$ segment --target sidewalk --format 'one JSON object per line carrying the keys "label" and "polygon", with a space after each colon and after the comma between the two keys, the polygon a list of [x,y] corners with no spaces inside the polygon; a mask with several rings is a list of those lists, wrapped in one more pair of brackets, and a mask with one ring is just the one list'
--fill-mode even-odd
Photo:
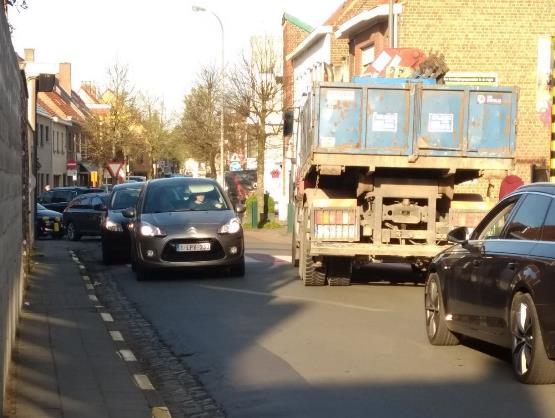
{"label": "sidewalk", "polygon": [[15,376],[10,384],[15,393],[10,403],[15,414],[9,418],[100,418],[104,417],[125,418],[153,417],[154,410],[149,405],[149,392],[139,388],[141,378],[133,374],[134,366],[127,357],[112,331],[110,335],[109,316],[99,305],[85,271],[67,250],[68,242],[44,240],[36,243],[38,255],[35,259],[34,271],[29,278],[19,328],[14,360]]}
{"label": "sidewalk", "polygon": [[251,237],[267,242],[271,242],[279,244],[291,244],[292,234],[287,231],[287,226],[281,226],[283,227],[272,229],[263,228],[257,229],[244,229],[245,238]]}

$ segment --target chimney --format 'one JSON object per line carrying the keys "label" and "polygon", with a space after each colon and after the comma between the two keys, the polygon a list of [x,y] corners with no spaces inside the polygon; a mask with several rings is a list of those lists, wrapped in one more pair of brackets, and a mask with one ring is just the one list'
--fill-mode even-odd
{"label": "chimney", "polygon": [[59,83],[62,88],[67,94],[71,96],[72,89],[71,86],[71,63],[59,63],[59,70],[58,77]]}
{"label": "chimney", "polygon": [[27,63],[33,63],[35,59],[34,54],[35,50],[31,48],[29,49],[24,49],[24,58]]}

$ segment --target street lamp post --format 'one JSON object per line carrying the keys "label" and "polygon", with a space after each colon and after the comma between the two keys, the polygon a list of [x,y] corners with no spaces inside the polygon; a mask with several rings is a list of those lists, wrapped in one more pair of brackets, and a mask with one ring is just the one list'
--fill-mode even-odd
{"label": "street lamp post", "polygon": [[217,19],[221,29],[221,66],[220,71],[221,103],[220,126],[220,179],[219,179],[221,187],[225,187],[224,182],[224,108],[225,104],[224,97],[224,30],[223,25],[220,18],[212,11],[208,9],[198,6],[193,5],[191,9],[195,12],[206,12],[210,13]]}

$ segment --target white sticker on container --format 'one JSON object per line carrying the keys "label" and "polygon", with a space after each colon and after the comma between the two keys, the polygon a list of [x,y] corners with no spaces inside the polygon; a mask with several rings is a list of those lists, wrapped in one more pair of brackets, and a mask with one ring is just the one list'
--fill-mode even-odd
{"label": "white sticker on container", "polygon": [[397,132],[398,118],[398,113],[383,113],[373,112],[372,117],[372,131],[377,132]]}
{"label": "white sticker on container", "polygon": [[335,146],[335,137],[320,137],[320,146],[326,148],[330,148]]}
{"label": "white sticker on container", "polygon": [[353,102],[355,99],[355,90],[337,89],[331,89],[327,91],[327,101],[329,105],[334,105],[340,102]]}
{"label": "white sticker on container", "polygon": [[454,115],[451,113],[447,114],[443,113],[429,113],[428,124],[428,132],[433,133],[453,133],[453,125]]}

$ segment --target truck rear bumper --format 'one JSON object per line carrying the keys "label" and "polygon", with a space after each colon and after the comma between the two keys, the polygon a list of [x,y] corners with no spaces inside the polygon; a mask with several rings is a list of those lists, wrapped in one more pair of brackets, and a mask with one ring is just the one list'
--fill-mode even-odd
{"label": "truck rear bumper", "polygon": [[329,242],[311,242],[310,251],[310,255],[315,256],[354,256],[358,255],[369,256],[377,258],[384,257],[395,257],[408,258],[417,257],[432,258],[443,250],[451,246],[451,244],[442,246],[436,245],[395,245],[363,243]]}
{"label": "truck rear bumper", "polygon": [[420,155],[417,157],[385,155],[374,155],[351,153],[340,153],[322,152],[317,149],[313,153],[307,160],[311,162],[302,168],[302,175],[306,174],[310,169],[310,165],[315,166],[323,166],[327,165],[369,167],[374,169],[382,167],[393,168],[438,169],[469,170],[485,170],[502,171],[514,169],[514,162],[512,158],[493,157],[489,158],[479,157],[447,156],[430,156]]}

